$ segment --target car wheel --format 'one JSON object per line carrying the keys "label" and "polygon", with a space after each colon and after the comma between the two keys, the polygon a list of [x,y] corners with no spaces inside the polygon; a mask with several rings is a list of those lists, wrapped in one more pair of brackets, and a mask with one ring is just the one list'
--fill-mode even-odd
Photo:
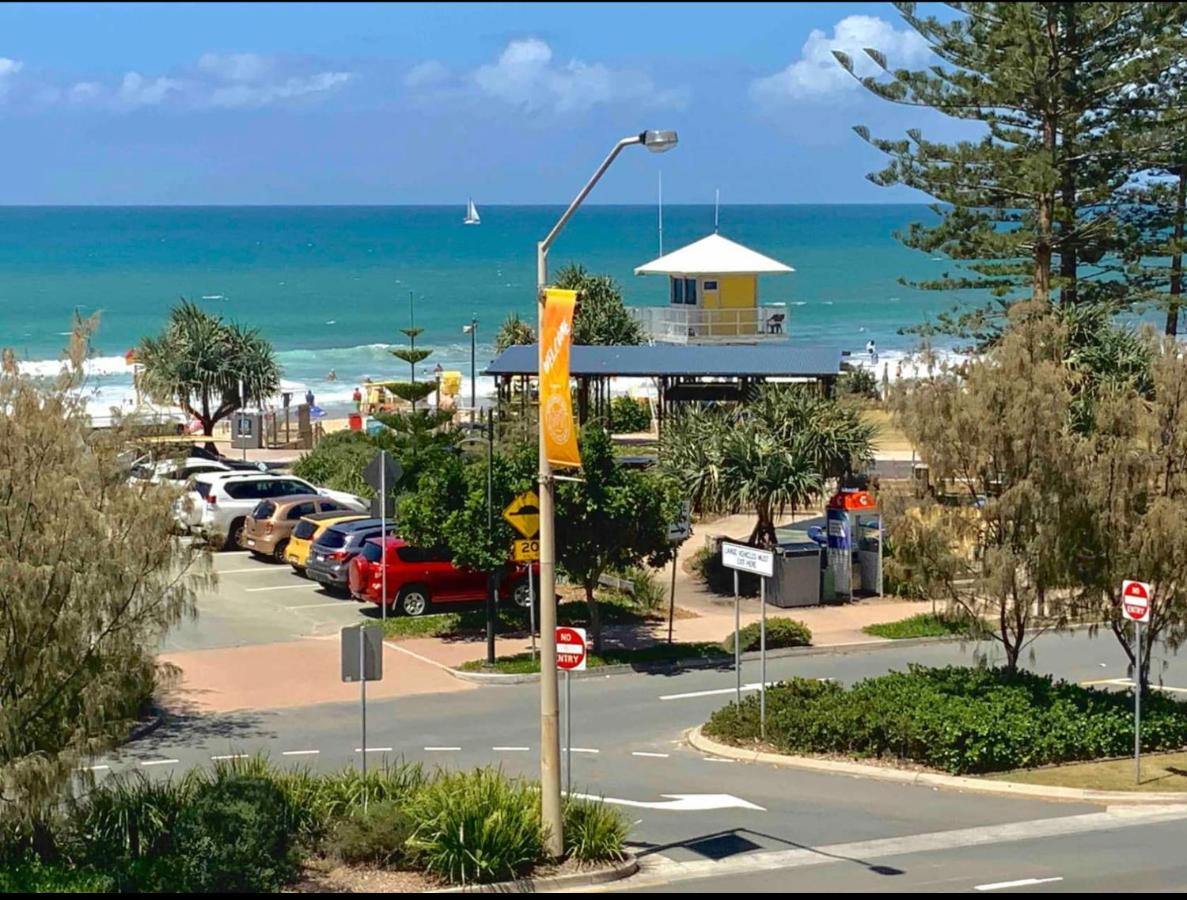
{"label": "car wheel", "polygon": [[273,559],[278,563],[285,563],[285,554],[288,544],[288,540],[282,540],[274,547],[273,554]]}
{"label": "car wheel", "polygon": [[229,530],[225,546],[226,550],[236,550],[243,548],[243,542],[245,523],[245,519],[240,518],[233,521]]}
{"label": "car wheel", "polygon": [[515,583],[512,592],[512,600],[516,607],[527,609],[532,601],[532,593],[529,589],[529,585],[526,578]]}
{"label": "car wheel", "polygon": [[410,586],[402,589],[399,594],[397,600],[399,610],[402,614],[412,617],[423,615],[429,609],[429,600],[427,592],[420,586]]}

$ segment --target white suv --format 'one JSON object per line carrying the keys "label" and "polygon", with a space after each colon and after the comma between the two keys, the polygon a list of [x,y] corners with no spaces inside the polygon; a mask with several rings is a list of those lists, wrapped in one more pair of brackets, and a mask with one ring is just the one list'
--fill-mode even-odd
{"label": "white suv", "polygon": [[296,476],[245,472],[205,473],[191,479],[191,489],[178,501],[177,518],[183,528],[222,542],[225,548],[236,549],[239,545],[245,520],[261,500],[297,495],[316,494],[334,499],[349,509],[363,512],[370,508],[369,501],[351,494],[317,487]]}

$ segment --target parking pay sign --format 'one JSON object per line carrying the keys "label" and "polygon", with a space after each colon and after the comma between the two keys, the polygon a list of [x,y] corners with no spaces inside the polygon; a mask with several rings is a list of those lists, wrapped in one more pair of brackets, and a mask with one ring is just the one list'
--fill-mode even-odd
{"label": "parking pay sign", "polygon": [[1124,580],[1122,588],[1122,610],[1126,618],[1136,622],[1145,623],[1149,621],[1150,615],[1150,604],[1152,596],[1151,586],[1147,583],[1129,580]]}

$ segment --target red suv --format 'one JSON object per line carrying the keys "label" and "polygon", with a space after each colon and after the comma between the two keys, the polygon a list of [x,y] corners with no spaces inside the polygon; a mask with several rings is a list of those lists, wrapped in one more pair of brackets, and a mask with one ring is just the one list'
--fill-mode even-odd
{"label": "red suv", "polygon": [[[390,607],[407,616],[418,616],[428,612],[431,603],[468,602],[486,600],[488,588],[486,573],[456,567],[448,556],[438,552],[411,546],[399,537],[387,537],[385,552],[381,551],[380,538],[371,538],[365,543],[361,552],[349,562],[349,586],[351,595],[360,602],[386,603]],[[516,564],[499,586],[499,599],[511,599],[516,605],[526,608],[530,602],[526,566]],[[386,596],[381,597],[384,588],[381,555],[385,558],[386,574]],[[538,573],[538,565],[533,565],[533,573]]]}

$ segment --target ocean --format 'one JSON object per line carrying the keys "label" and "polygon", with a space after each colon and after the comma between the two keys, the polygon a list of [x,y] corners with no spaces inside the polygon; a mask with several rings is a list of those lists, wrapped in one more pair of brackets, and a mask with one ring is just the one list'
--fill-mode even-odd
{"label": "ocean", "polygon": [[[428,207],[12,207],[0,209],[0,345],[14,348],[25,372],[54,372],[74,312],[101,316],[90,369],[96,412],[132,402],[131,375],[122,355],[144,335],[158,331],[179,296],[190,299],[227,318],[256,328],[274,344],[286,379],[311,389],[322,406],[343,405],[362,378],[404,378],[408,368],[387,352],[411,321],[426,330],[417,343],[434,352],[417,370],[429,374],[435,365],[464,372],[468,397],[470,342],[462,326],[477,317],[479,371],[493,356],[493,334],[512,310],[534,320],[535,245],[561,213],[561,207],[479,205],[482,225],[463,226],[464,205]],[[917,342],[897,332],[974,298],[915,290],[899,282],[937,277],[953,264],[904,248],[893,235],[913,221],[932,219],[924,205],[759,205],[721,207],[719,233],[794,267],[794,274],[761,277],[761,301],[787,303],[789,345],[821,345],[862,352],[871,337],[890,366]],[[666,278],[634,276],[633,269],[660,254],[655,206],[588,206],[581,209],[550,252],[551,271],[571,261],[620,281],[629,306],[667,303]],[[663,218],[663,249],[668,252],[714,231],[713,206],[665,206]]]}

